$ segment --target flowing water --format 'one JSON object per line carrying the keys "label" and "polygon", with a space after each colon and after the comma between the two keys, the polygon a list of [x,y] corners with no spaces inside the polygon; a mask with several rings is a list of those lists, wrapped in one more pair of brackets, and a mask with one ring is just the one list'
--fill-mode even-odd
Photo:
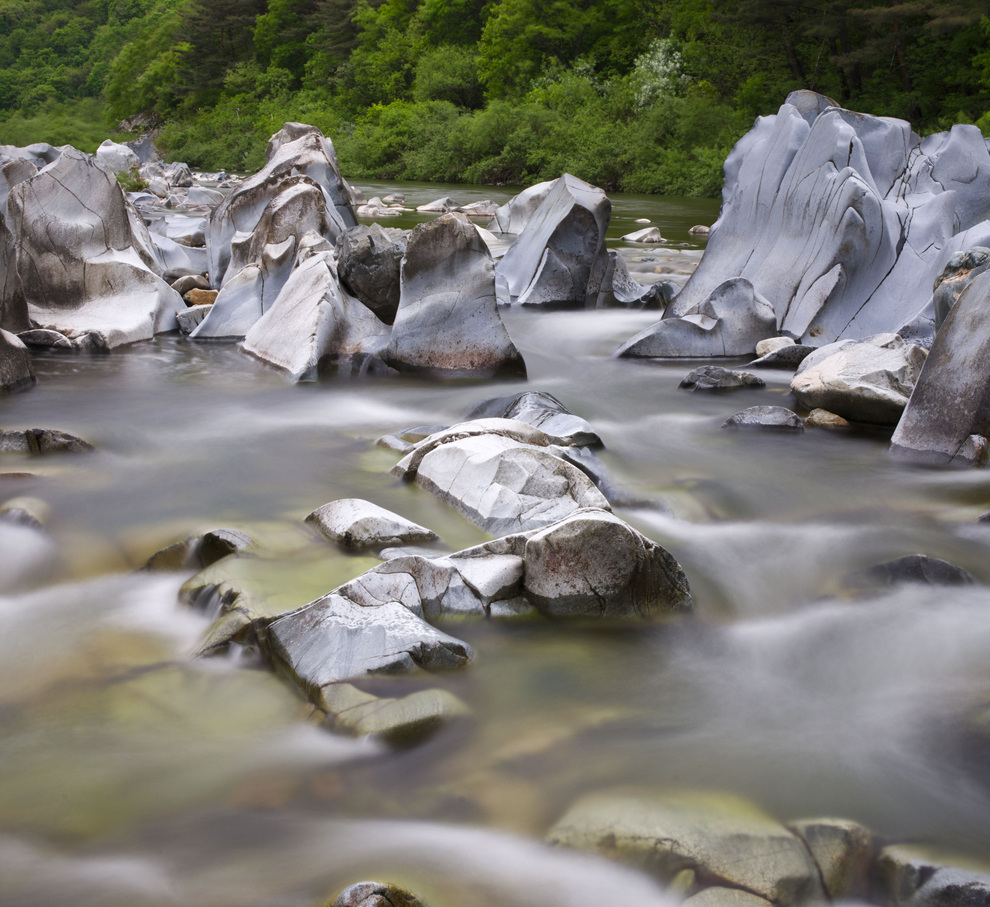
{"label": "flowing water", "polygon": [[[883,433],[809,431],[797,436],[719,432],[725,417],[749,405],[787,401],[788,374],[769,373],[767,389],[717,396],[687,393],[676,386],[693,363],[639,363],[608,358],[613,347],[656,318],[652,313],[613,311],[532,313],[512,310],[503,317],[529,368],[526,385],[371,378],[297,387],[233,347],[164,337],[101,357],[38,355],[34,390],[0,399],[3,427],[54,427],[86,437],[97,453],[30,460],[6,453],[0,463],[0,500],[31,495],[49,505],[48,536],[0,523],[0,899],[6,905],[314,905],[348,883],[371,877],[407,882],[435,905],[667,904],[652,881],[603,861],[551,850],[538,842],[582,793],[620,786],[712,789],[749,797],[782,819],[826,814],[859,820],[879,832],[979,858],[990,850],[990,591],[990,529],[975,518],[990,505],[988,473],[920,470],[888,460]],[[198,529],[229,525],[252,534],[259,551],[241,569],[278,606],[301,605],[376,563],[316,541],[300,521],[317,506],[339,497],[362,496],[435,529],[455,551],[486,537],[424,491],[388,476],[397,456],[374,445],[377,437],[411,426],[454,423],[481,399],[525,388],[551,392],[600,431],[611,476],[635,503],[616,512],[678,557],[692,586],[697,614],[689,620],[629,625],[458,622],[446,629],[474,646],[477,660],[466,671],[430,679],[468,702],[473,716],[407,751],[333,735],[310,722],[310,711],[280,679],[247,661],[191,659],[210,618],[178,604],[178,588],[190,575],[138,572],[152,552]],[[648,216],[677,246],[671,254],[623,247],[641,273],[659,255],[659,270],[701,254],[686,229],[715,219],[715,203],[617,196],[611,242]],[[912,552],[941,557],[971,572],[978,583],[966,588],[901,587],[865,597],[848,593],[847,574]],[[463,203],[509,191],[378,183],[364,189],[369,196],[399,190],[417,204],[449,193]]]}

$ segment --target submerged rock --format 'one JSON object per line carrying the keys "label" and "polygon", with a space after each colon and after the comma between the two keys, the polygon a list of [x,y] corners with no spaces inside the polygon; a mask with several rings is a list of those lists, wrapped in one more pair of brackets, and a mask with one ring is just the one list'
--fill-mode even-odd
{"label": "submerged rock", "polygon": [[372,882],[360,882],[347,888],[337,896],[329,907],[427,907],[427,905],[414,895],[401,887],[390,883]]}
{"label": "submerged rock", "polygon": [[504,293],[503,302],[527,305],[546,305],[592,307],[596,304],[607,262],[606,232],[611,212],[611,204],[603,191],[568,174],[564,174],[546,195],[522,233],[495,267]]}
{"label": "submerged rock", "polygon": [[384,360],[397,370],[491,377],[525,376],[525,364],[499,317],[495,291],[495,267],[487,246],[467,218],[459,214],[446,214],[429,223],[418,225],[409,236],[400,274],[400,300],[389,341],[383,353]]}
{"label": "submerged rock", "polygon": [[971,585],[975,583],[973,576],[967,571],[941,559],[919,554],[914,554],[887,561],[849,575],[845,580],[845,585],[855,590],[874,590],[888,587],[901,583],[918,583],[931,586],[950,586]]}
{"label": "submerged rock", "polygon": [[753,406],[729,417],[722,425],[721,429],[758,429],[782,431],[803,431],[804,425],[800,417],[792,411],[783,406]]}
{"label": "submerged rock", "polygon": [[800,404],[809,409],[822,408],[853,421],[896,425],[921,373],[927,354],[923,348],[904,342],[897,334],[881,334],[862,341],[843,341],[823,347],[804,359],[791,383],[791,388]]}
{"label": "submerged rock", "polygon": [[765,387],[765,381],[750,373],[726,369],[716,366],[703,366],[689,372],[679,384],[680,388],[695,391],[718,391]]}
{"label": "submerged rock", "polygon": [[553,395],[543,392],[527,391],[519,394],[487,399],[475,406],[466,414],[465,421],[493,418],[520,421],[539,429],[558,443],[572,446],[597,448],[603,446],[600,436],[586,420],[572,413]]}
{"label": "submerged rock", "polygon": [[327,538],[352,548],[377,547],[432,542],[438,540],[436,533],[368,501],[353,498],[334,501],[324,505],[308,515],[305,521],[315,527]]}

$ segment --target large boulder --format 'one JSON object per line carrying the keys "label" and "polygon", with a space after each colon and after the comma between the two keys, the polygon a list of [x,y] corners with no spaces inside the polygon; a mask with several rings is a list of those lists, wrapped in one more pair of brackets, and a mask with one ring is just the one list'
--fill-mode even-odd
{"label": "large boulder", "polygon": [[417,371],[490,377],[525,375],[525,365],[502,323],[497,306],[495,287],[495,267],[488,248],[473,225],[463,214],[443,214],[432,222],[418,225],[410,234],[400,273],[400,299],[389,342],[383,354],[384,361],[400,371]]}
{"label": "large boulder", "polygon": [[415,482],[452,506],[487,532],[501,534],[545,527],[581,508],[610,509],[606,499],[586,473],[562,456],[554,438],[527,424],[509,419],[488,418],[460,424],[427,437],[392,470],[393,474]]}
{"label": "large boulder", "polygon": [[211,214],[207,241],[209,272],[214,288],[220,288],[238,269],[230,270],[233,244],[254,233],[276,195],[281,193],[285,180],[303,181],[317,188],[325,201],[327,237],[332,244],[343,231],[356,225],[348,186],[341,175],[332,143],[315,127],[287,122],[269,141],[267,149],[267,164],[259,172],[244,180]]}
{"label": "large boulder", "polygon": [[810,91],[791,94],[775,116],[760,118],[726,159],[721,215],[711,231],[704,259],[669,309],[673,317],[696,311],[727,279],[744,278],[774,307],[781,329],[812,343],[827,343],[843,338],[858,339],[894,330],[910,321],[927,300],[918,287],[931,287],[944,262],[940,259],[956,234],[976,228],[990,217],[990,153],[977,127],[956,125],[950,132],[919,138],[906,122],[851,112]]}
{"label": "large boulder", "polygon": [[24,389],[32,385],[35,379],[31,366],[30,355],[24,343],[15,335],[0,329],[0,392],[8,392]]}
{"label": "large boulder", "polygon": [[612,205],[603,191],[569,174],[563,174],[546,195],[518,238],[497,265],[501,302],[522,304],[591,307],[596,305],[608,259],[605,243]]}
{"label": "large boulder", "polygon": [[26,304],[29,318],[36,327],[54,329],[72,338],[87,332],[100,332],[111,346],[150,338],[157,332],[176,329],[174,312],[182,307],[181,298],[161,279],[162,269],[143,221],[127,201],[114,175],[89,156],[68,147],[49,165],[9,190],[6,224],[8,233],[3,266],[0,311],[10,311]]}
{"label": "large boulder", "polygon": [[97,149],[95,155],[97,161],[112,172],[127,172],[139,166],[141,162],[139,157],[132,149],[125,145],[116,143],[107,138]]}
{"label": "large boulder", "polygon": [[550,180],[528,187],[505,204],[497,208],[494,216],[486,229],[496,233],[519,235],[523,232],[544,200],[556,184],[557,180]]}
{"label": "large boulder", "polygon": [[758,343],[778,330],[773,306],[754,289],[753,283],[744,278],[736,278],[723,282],[707,298],[677,317],[666,317],[623,343],[613,354],[620,357],[689,357],[693,358],[736,357],[753,354]]}
{"label": "large boulder", "polygon": [[986,366],[990,352],[990,332],[986,315],[990,307],[990,271],[984,271],[969,283],[949,312],[937,335],[919,376],[912,395],[892,437],[891,451],[903,457],[934,464],[979,461],[986,446],[986,439],[990,434],[990,373]]}
{"label": "large boulder", "polygon": [[407,246],[406,231],[394,228],[386,229],[377,224],[360,225],[345,232],[337,242],[338,270],[342,283],[386,324],[393,324],[400,299],[400,265]]}
{"label": "large boulder", "polygon": [[803,360],[791,382],[791,388],[800,404],[810,410],[822,408],[852,421],[895,425],[901,416],[921,372],[927,355],[923,348],[906,342],[897,334],[880,334],[862,341],[842,341],[822,347]]}
{"label": "large boulder", "polygon": [[[291,273],[271,305],[248,329],[242,345],[243,349],[259,358],[288,372],[294,382],[307,382],[338,369],[345,363],[362,363],[380,350],[388,335],[388,328],[367,308],[341,288],[332,254],[328,251],[320,251],[302,260]],[[213,315],[212,311],[191,336],[199,336]],[[213,305],[214,309],[221,304],[224,288]],[[250,299],[239,311],[251,311]]]}

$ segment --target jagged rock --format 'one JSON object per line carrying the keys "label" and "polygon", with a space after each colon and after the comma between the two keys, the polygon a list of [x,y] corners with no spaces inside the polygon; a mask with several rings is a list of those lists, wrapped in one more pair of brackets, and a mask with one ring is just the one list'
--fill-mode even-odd
{"label": "jagged rock", "polygon": [[665,241],[660,232],[659,228],[653,227],[648,227],[620,237],[623,241],[628,242],[651,244],[663,243]]}
{"label": "jagged rock", "polygon": [[212,308],[212,303],[207,304],[193,305],[177,311],[176,318],[179,330],[183,334],[188,335],[202,322]]}
{"label": "jagged rock", "polygon": [[[244,181],[211,213],[207,235],[208,271],[216,289],[232,278],[238,269],[230,270],[234,245],[258,232],[259,225],[268,211],[271,218],[274,214],[273,203],[289,187],[303,184],[317,188],[325,201],[323,223],[326,238],[332,244],[343,231],[356,225],[348,186],[341,176],[332,144],[316,127],[287,122],[269,141],[266,154],[267,162],[264,168]],[[284,210],[285,220],[279,226],[289,236],[292,210]],[[275,235],[261,235],[264,242],[281,242]],[[241,252],[241,262],[256,261]],[[272,233],[262,228],[262,234]]]}
{"label": "jagged rock", "polygon": [[457,425],[425,439],[392,470],[394,474],[417,483],[492,534],[522,531],[546,526],[583,507],[610,509],[607,500],[583,471],[551,451],[553,439],[540,430],[521,422],[503,419],[483,419]]}
{"label": "jagged rock", "polygon": [[977,276],[990,268],[990,249],[977,246],[952,256],[939,274],[935,281],[933,296],[934,317],[936,329],[940,327],[962,292],[972,281]]}
{"label": "jagged rock", "polygon": [[647,285],[641,284],[633,278],[622,256],[615,250],[608,250],[606,266],[596,304],[596,308],[605,308],[631,306],[643,308],[662,308],[676,295],[677,289],[671,282],[661,282]]}
{"label": "jagged rock", "polygon": [[511,340],[498,313],[495,291],[495,267],[488,249],[469,220],[461,214],[446,214],[429,223],[418,225],[410,234],[400,273],[400,300],[389,342],[383,353],[384,361],[399,370],[436,372],[490,377],[525,376],[525,364]]}
{"label": "jagged rock", "polygon": [[386,229],[374,223],[370,226],[360,225],[345,232],[337,242],[338,272],[342,282],[352,294],[362,301],[383,323],[391,325],[394,321],[400,298],[400,263],[406,250],[407,240],[405,231],[397,229]]}
{"label": "jagged rock", "polygon": [[306,522],[312,524],[327,538],[347,546],[356,548],[411,544],[436,541],[438,537],[434,532],[372,503],[361,499],[350,498],[329,502],[306,516]]}
{"label": "jagged rock", "polygon": [[248,330],[242,345],[244,350],[288,372],[294,382],[315,381],[322,374],[337,369],[345,362],[363,363],[380,351],[388,335],[388,328],[365,306],[341,289],[331,252],[323,251],[302,260],[293,271],[270,307]]}
{"label": "jagged rock", "polygon": [[691,794],[660,796],[646,794],[602,793],[583,798],[554,826],[548,837],[553,844],[599,853],[646,871],[668,884],[683,870],[694,870],[710,884],[742,889],[784,907],[823,900],[825,896],[818,870],[800,839],[775,820],[748,803],[726,795]]}
{"label": "jagged rock", "polygon": [[523,232],[495,267],[505,296],[501,301],[530,305],[564,305],[593,307],[597,302],[607,261],[605,241],[612,206],[603,191],[569,174],[564,174],[546,195]]}
{"label": "jagged rock", "polygon": [[784,431],[803,431],[804,425],[800,417],[792,411],[784,407],[776,406],[753,406],[731,416],[722,424],[721,429],[760,429]]}
{"label": "jagged rock", "polygon": [[250,536],[241,531],[227,528],[218,528],[185,538],[157,552],[146,562],[145,569],[153,571],[196,569],[203,569],[233,554],[250,550],[254,543]]}
{"label": "jagged rock", "polygon": [[845,429],[850,427],[850,423],[847,420],[836,414],[820,408],[817,408],[810,411],[804,420],[805,427],[810,428],[837,429]]}
{"label": "jagged rock", "polygon": [[345,889],[337,896],[329,907],[426,907],[425,903],[408,891],[394,884],[377,882],[360,882]]}
{"label": "jagged rock", "polygon": [[459,207],[457,202],[449,197],[444,197],[431,202],[417,207],[415,211],[423,213],[448,213],[455,210]]}
{"label": "jagged rock", "polygon": [[572,446],[598,448],[603,446],[600,436],[586,420],[572,413],[552,394],[528,391],[518,394],[486,399],[474,407],[465,415],[465,421],[494,418],[521,421],[538,429],[554,439],[555,443]]}
{"label": "jagged rock", "polygon": [[696,391],[718,391],[765,387],[765,381],[750,373],[726,369],[716,366],[703,366],[689,372],[679,384],[680,388]]}
{"label": "jagged rock", "polygon": [[901,415],[922,370],[927,354],[921,347],[905,343],[897,334],[880,334],[862,341],[842,341],[822,347],[803,360],[791,382],[791,388],[800,404],[809,409],[822,408],[854,421],[881,424],[896,424]]}
{"label": "jagged rock", "polygon": [[[150,184],[154,182],[160,184],[157,188],[165,194],[161,197],[167,197],[171,189],[190,188],[194,186],[192,174],[187,164],[180,162],[168,163],[158,160],[142,163],[139,168],[139,175]],[[196,202],[189,202],[189,204],[196,204]]]}
{"label": "jagged rock", "polygon": [[691,357],[695,358],[734,357],[753,354],[756,344],[777,330],[776,318],[769,302],[756,292],[752,284],[744,278],[736,278],[724,282],[694,308],[688,310],[678,309],[681,314],[663,319],[622,344],[613,355],[621,357]]}
{"label": "jagged rock", "polygon": [[360,690],[348,683],[336,683],[323,687],[315,704],[327,714],[331,726],[335,731],[356,736],[372,736],[396,747],[404,747],[421,742],[451,720],[469,715],[470,710],[459,698],[443,690],[431,689],[418,691],[399,698],[381,698]]}
{"label": "jagged rock", "polygon": [[918,583],[931,586],[950,586],[971,585],[975,583],[973,576],[965,570],[941,559],[918,554],[897,558],[846,576],[844,584],[851,589],[869,591],[892,586],[899,583]]}
{"label": "jagged rock", "polygon": [[990,351],[990,333],[987,329],[986,313],[990,304],[990,270],[977,276],[963,291],[939,330],[907,406],[892,437],[891,451],[902,457],[932,464],[978,461],[973,448],[979,446],[973,435],[985,437],[990,433],[990,374],[985,367]]}
{"label": "jagged rock", "polygon": [[765,367],[795,370],[810,355],[817,349],[807,345],[791,343],[771,351],[748,363],[748,367]]}
{"label": "jagged rock", "polygon": [[[137,156],[141,164],[145,164],[161,160],[161,156],[154,143],[153,137],[149,134],[146,134],[137,139],[123,143]],[[118,129],[125,132],[135,131],[135,127],[122,127]]]}
{"label": "jagged rock", "polygon": [[788,826],[804,842],[820,872],[828,899],[832,901],[860,900],[869,901],[871,894],[871,872],[877,853],[878,843],[870,830],[852,821],[828,818],[790,822]]}
{"label": "jagged rock", "polygon": [[140,160],[137,154],[128,146],[116,143],[107,138],[97,149],[95,153],[96,160],[102,165],[115,172],[126,172],[140,165]]}
{"label": "jagged rock", "polygon": [[505,204],[497,208],[493,219],[488,225],[489,230],[498,233],[518,235],[522,233],[546,197],[556,184],[557,179],[536,184],[525,189]]}
{"label": "jagged rock", "polygon": [[22,390],[34,384],[36,380],[31,366],[30,357],[26,344],[16,335],[4,330],[0,330],[0,391],[7,392]]}
{"label": "jagged rock", "polygon": [[271,656],[311,697],[319,697],[321,689],[328,684],[380,673],[405,673],[420,667],[427,669],[448,669],[465,666],[472,656],[471,648],[466,644],[432,627],[397,601],[390,601],[374,606],[363,607],[336,593],[330,594],[296,611],[278,618],[267,627],[265,637]]}
{"label": "jagged rock", "polygon": [[761,118],[726,159],[722,211],[710,234],[704,259],[672,304],[672,317],[695,311],[726,279],[746,278],[774,308],[780,328],[808,342],[826,343],[845,338],[856,339],[894,330],[910,321],[926,301],[916,288],[931,286],[942,264],[940,257],[955,236],[990,219],[990,153],[977,127],[955,125],[950,132],[919,138],[906,122],[851,112],[810,91],[792,93],[775,116]]}
{"label": "jagged rock", "polygon": [[0,452],[15,452],[42,455],[54,453],[80,453],[93,451],[94,447],[82,439],[68,433],[56,430],[35,428],[26,430],[0,430]]}

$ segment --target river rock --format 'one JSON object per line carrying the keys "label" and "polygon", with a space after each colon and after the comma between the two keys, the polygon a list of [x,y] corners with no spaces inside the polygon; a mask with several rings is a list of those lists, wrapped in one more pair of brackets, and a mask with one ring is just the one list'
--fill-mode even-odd
{"label": "river rock", "polygon": [[39,499],[31,497],[17,497],[5,501],[0,507],[0,520],[9,524],[24,526],[36,530],[44,530],[50,516],[51,509],[47,503]]}
{"label": "river rock", "polygon": [[823,347],[803,360],[791,382],[791,388],[800,404],[809,409],[822,408],[854,421],[878,424],[896,424],[911,394],[923,367],[927,354],[923,348],[905,342],[897,334],[882,334],[860,341],[844,341]]}
{"label": "river rock", "polygon": [[990,350],[990,331],[987,326],[986,314],[990,305],[990,271],[983,271],[964,289],[939,330],[892,438],[891,451],[901,457],[931,464],[966,463],[978,462],[979,438],[990,436],[990,374],[986,367]]}
{"label": "river rock", "polygon": [[35,377],[31,365],[28,349],[24,342],[15,335],[4,330],[0,330],[0,391],[8,392],[26,389],[35,383]]}
{"label": "river rock", "polygon": [[372,503],[361,499],[351,498],[334,501],[324,505],[308,515],[306,520],[328,538],[348,547],[357,548],[412,544],[437,541],[438,537],[434,532]]}
{"label": "river rock", "polygon": [[197,248],[205,247],[206,217],[192,217],[184,215],[169,215],[156,220],[150,227],[151,233],[167,237],[180,245]]}
{"label": "river rock", "polygon": [[59,430],[35,428],[26,430],[0,430],[0,453],[9,452],[27,453],[33,455],[42,455],[54,453],[81,453],[90,452],[95,449],[91,444],[76,436]]}
{"label": "river rock", "polygon": [[113,172],[126,172],[138,168],[141,162],[137,154],[130,148],[125,145],[116,143],[107,138],[97,149],[95,153],[96,160],[102,165]]}
{"label": "river rock", "polygon": [[680,388],[696,391],[715,391],[765,387],[765,381],[750,373],[726,369],[716,366],[703,366],[689,372],[679,384]]}
{"label": "river rock", "polygon": [[247,331],[242,348],[253,355],[288,372],[294,382],[309,382],[350,362],[362,363],[381,349],[388,335],[388,328],[365,306],[341,289],[337,276],[336,266],[331,251],[321,251],[301,261],[295,268],[271,305]]}
{"label": "river rock", "polygon": [[663,796],[623,792],[595,794],[586,797],[573,806],[548,834],[551,843],[607,856],[644,870],[668,884],[683,870],[694,870],[711,885],[738,888],[785,907],[823,900],[825,896],[818,870],[801,840],[785,827],[747,802],[725,795],[688,794]]}
{"label": "river rock", "polygon": [[495,267],[488,248],[468,219],[461,214],[444,214],[432,222],[418,225],[410,234],[400,270],[400,300],[390,338],[382,356],[389,365],[399,370],[491,377],[525,376],[525,365],[499,317],[495,291]]}
{"label": "river rock", "polygon": [[29,349],[69,351],[77,348],[69,338],[57,331],[38,329],[33,329],[17,334],[18,339]]}
{"label": "river rock", "polygon": [[505,204],[497,208],[494,217],[487,227],[491,232],[518,235],[522,233],[546,197],[556,184],[557,180],[551,180],[529,186]]}
{"label": "river rock", "polygon": [[500,297],[502,302],[532,305],[560,305],[593,307],[597,302],[607,261],[605,242],[612,205],[603,191],[569,174],[563,174],[546,195],[523,232],[499,262],[496,268],[502,290]]}
{"label": "river rock", "polygon": [[453,426],[424,440],[392,470],[393,474],[415,482],[449,504],[486,531],[496,535],[545,527],[583,506],[610,510],[607,500],[583,471],[556,454],[551,448],[554,440],[541,431],[521,422],[505,419],[482,419]]}
{"label": "river rock", "polygon": [[336,593],[330,594],[294,612],[276,619],[267,628],[265,638],[271,656],[312,697],[318,697],[321,688],[328,684],[361,677],[367,674],[406,673],[418,667],[430,670],[463,667],[473,654],[469,645],[432,627],[397,601],[389,601],[376,606],[363,607]]}
{"label": "river rock", "polygon": [[492,200],[481,200],[464,205],[459,205],[455,210],[460,213],[472,218],[491,218],[496,215],[498,207]]}
{"label": "river rock", "polygon": [[721,216],[712,228],[703,260],[672,305],[672,316],[688,315],[730,278],[745,278],[773,306],[780,328],[809,343],[829,343],[842,338],[860,339],[882,332],[891,332],[912,319],[926,301],[916,288],[932,286],[943,263],[939,259],[953,237],[990,219],[990,153],[977,127],[957,125],[950,132],[919,138],[904,121],[851,112],[810,91],[791,93],[775,116],[761,118],[726,158]]}
{"label": "river rock", "polygon": [[[325,202],[319,221],[331,245],[342,232],[357,224],[351,204],[349,187],[341,176],[332,143],[315,127],[288,122],[269,141],[266,153],[267,163],[259,172],[246,179],[211,213],[207,235],[208,271],[215,288],[219,288],[240,269],[230,267],[235,245],[240,246],[241,268],[249,261],[256,261],[259,246],[284,241],[290,234],[299,235],[299,224],[293,230],[292,217],[297,205],[273,202],[289,188],[299,186],[316,187]],[[266,213],[273,223],[258,229]],[[306,218],[313,216],[309,207]]]}
{"label": "river rock", "polygon": [[402,230],[393,228],[387,229],[374,223],[370,226],[360,225],[343,233],[337,243],[338,271],[342,283],[384,323],[391,325],[394,321],[400,298],[400,265],[407,246],[407,234]]}
{"label": "river rock", "polygon": [[711,231],[711,227],[706,225],[694,225],[689,230],[689,235],[700,236],[708,236]]}
{"label": "river rock", "polygon": [[180,333],[187,335],[191,333],[203,320],[209,313],[212,307],[212,303],[188,306],[184,309],[181,309],[176,312],[176,318]]}
{"label": "river rock", "polygon": [[765,367],[796,370],[805,359],[814,352],[816,348],[807,345],[791,343],[777,348],[748,363],[748,367]]}
{"label": "river rock", "polygon": [[793,338],[785,336],[771,337],[757,343],[755,350],[757,357],[762,358],[773,352],[787,347],[796,345]]}
{"label": "river rock", "polygon": [[978,246],[956,254],[951,257],[936,279],[933,294],[934,317],[936,329],[940,327],[962,292],[976,276],[990,269],[990,249]]}
{"label": "river rock", "polygon": [[152,571],[162,571],[206,568],[231,555],[247,552],[255,545],[250,536],[239,530],[227,528],[217,528],[189,536],[158,551],[146,562],[145,569]]}
{"label": "river rock", "polygon": [[973,576],[965,570],[941,559],[919,554],[913,554],[887,561],[849,575],[843,580],[846,586],[857,591],[871,591],[901,583],[918,583],[930,586],[954,586],[971,585],[975,583]]}
{"label": "river rock", "polygon": [[845,429],[850,427],[850,423],[847,420],[836,414],[820,408],[816,408],[811,410],[804,419],[805,428],[821,428],[830,430]]}
{"label": "river rock", "polygon": [[626,242],[651,244],[662,243],[666,241],[662,236],[659,229],[655,227],[648,227],[623,236],[620,238]]}
{"label": "river rock", "polygon": [[405,889],[391,883],[373,882],[360,882],[345,888],[328,907],[428,907],[420,899]]}
{"label": "river rock", "polygon": [[788,826],[805,844],[820,872],[826,895],[832,901],[861,900],[868,901],[873,893],[871,875],[878,848],[878,842],[870,830],[852,821],[828,818],[793,821]]}
{"label": "river rock", "polygon": [[599,448],[604,446],[599,435],[586,420],[572,413],[553,395],[543,392],[526,391],[522,393],[487,399],[473,407],[465,417],[465,421],[493,418],[520,421],[537,428],[554,439],[555,443],[567,446]]}
{"label": "river rock", "polygon": [[882,849],[876,862],[875,874],[881,897],[894,907],[952,907],[959,905],[984,905],[990,902],[990,875],[950,866],[908,846],[894,845]]}
{"label": "river rock", "polygon": [[696,306],[675,317],[667,317],[631,338],[619,347],[613,355],[621,357],[690,357],[694,358],[735,357],[753,354],[757,343],[776,331],[777,324],[772,305],[754,289],[753,283],[744,278],[737,278],[724,282]]}
{"label": "river rock", "polygon": [[784,431],[803,431],[804,425],[800,417],[792,411],[784,407],[763,405],[750,407],[729,417],[722,425],[721,429],[758,429]]}
{"label": "river rock", "polygon": [[7,199],[12,188],[19,183],[31,178],[38,172],[38,167],[25,158],[15,158],[7,160],[0,157],[0,217],[5,219],[7,215]]}
{"label": "river rock", "polygon": [[197,287],[189,290],[183,294],[183,299],[187,306],[191,307],[204,306],[212,306],[215,302],[218,295],[218,291],[210,289],[202,289]]}
{"label": "river rock", "polygon": [[606,267],[595,306],[599,308],[628,307],[649,308],[662,308],[676,295],[677,289],[672,283],[666,281],[647,285],[641,284],[633,278],[623,257],[615,250],[608,250]]}
{"label": "river rock", "polygon": [[57,330],[72,338],[89,331],[100,331],[111,346],[150,338],[157,332],[176,329],[174,311],[182,306],[179,296],[161,279],[162,269],[144,222],[126,199],[114,175],[89,156],[68,148],[51,164],[10,190],[6,223],[12,241],[7,245],[3,265],[2,310],[24,303],[33,326]]}
{"label": "river rock", "polygon": [[448,213],[455,210],[459,207],[457,202],[449,197],[444,197],[419,206],[415,210],[422,213],[437,213],[441,214]]}

